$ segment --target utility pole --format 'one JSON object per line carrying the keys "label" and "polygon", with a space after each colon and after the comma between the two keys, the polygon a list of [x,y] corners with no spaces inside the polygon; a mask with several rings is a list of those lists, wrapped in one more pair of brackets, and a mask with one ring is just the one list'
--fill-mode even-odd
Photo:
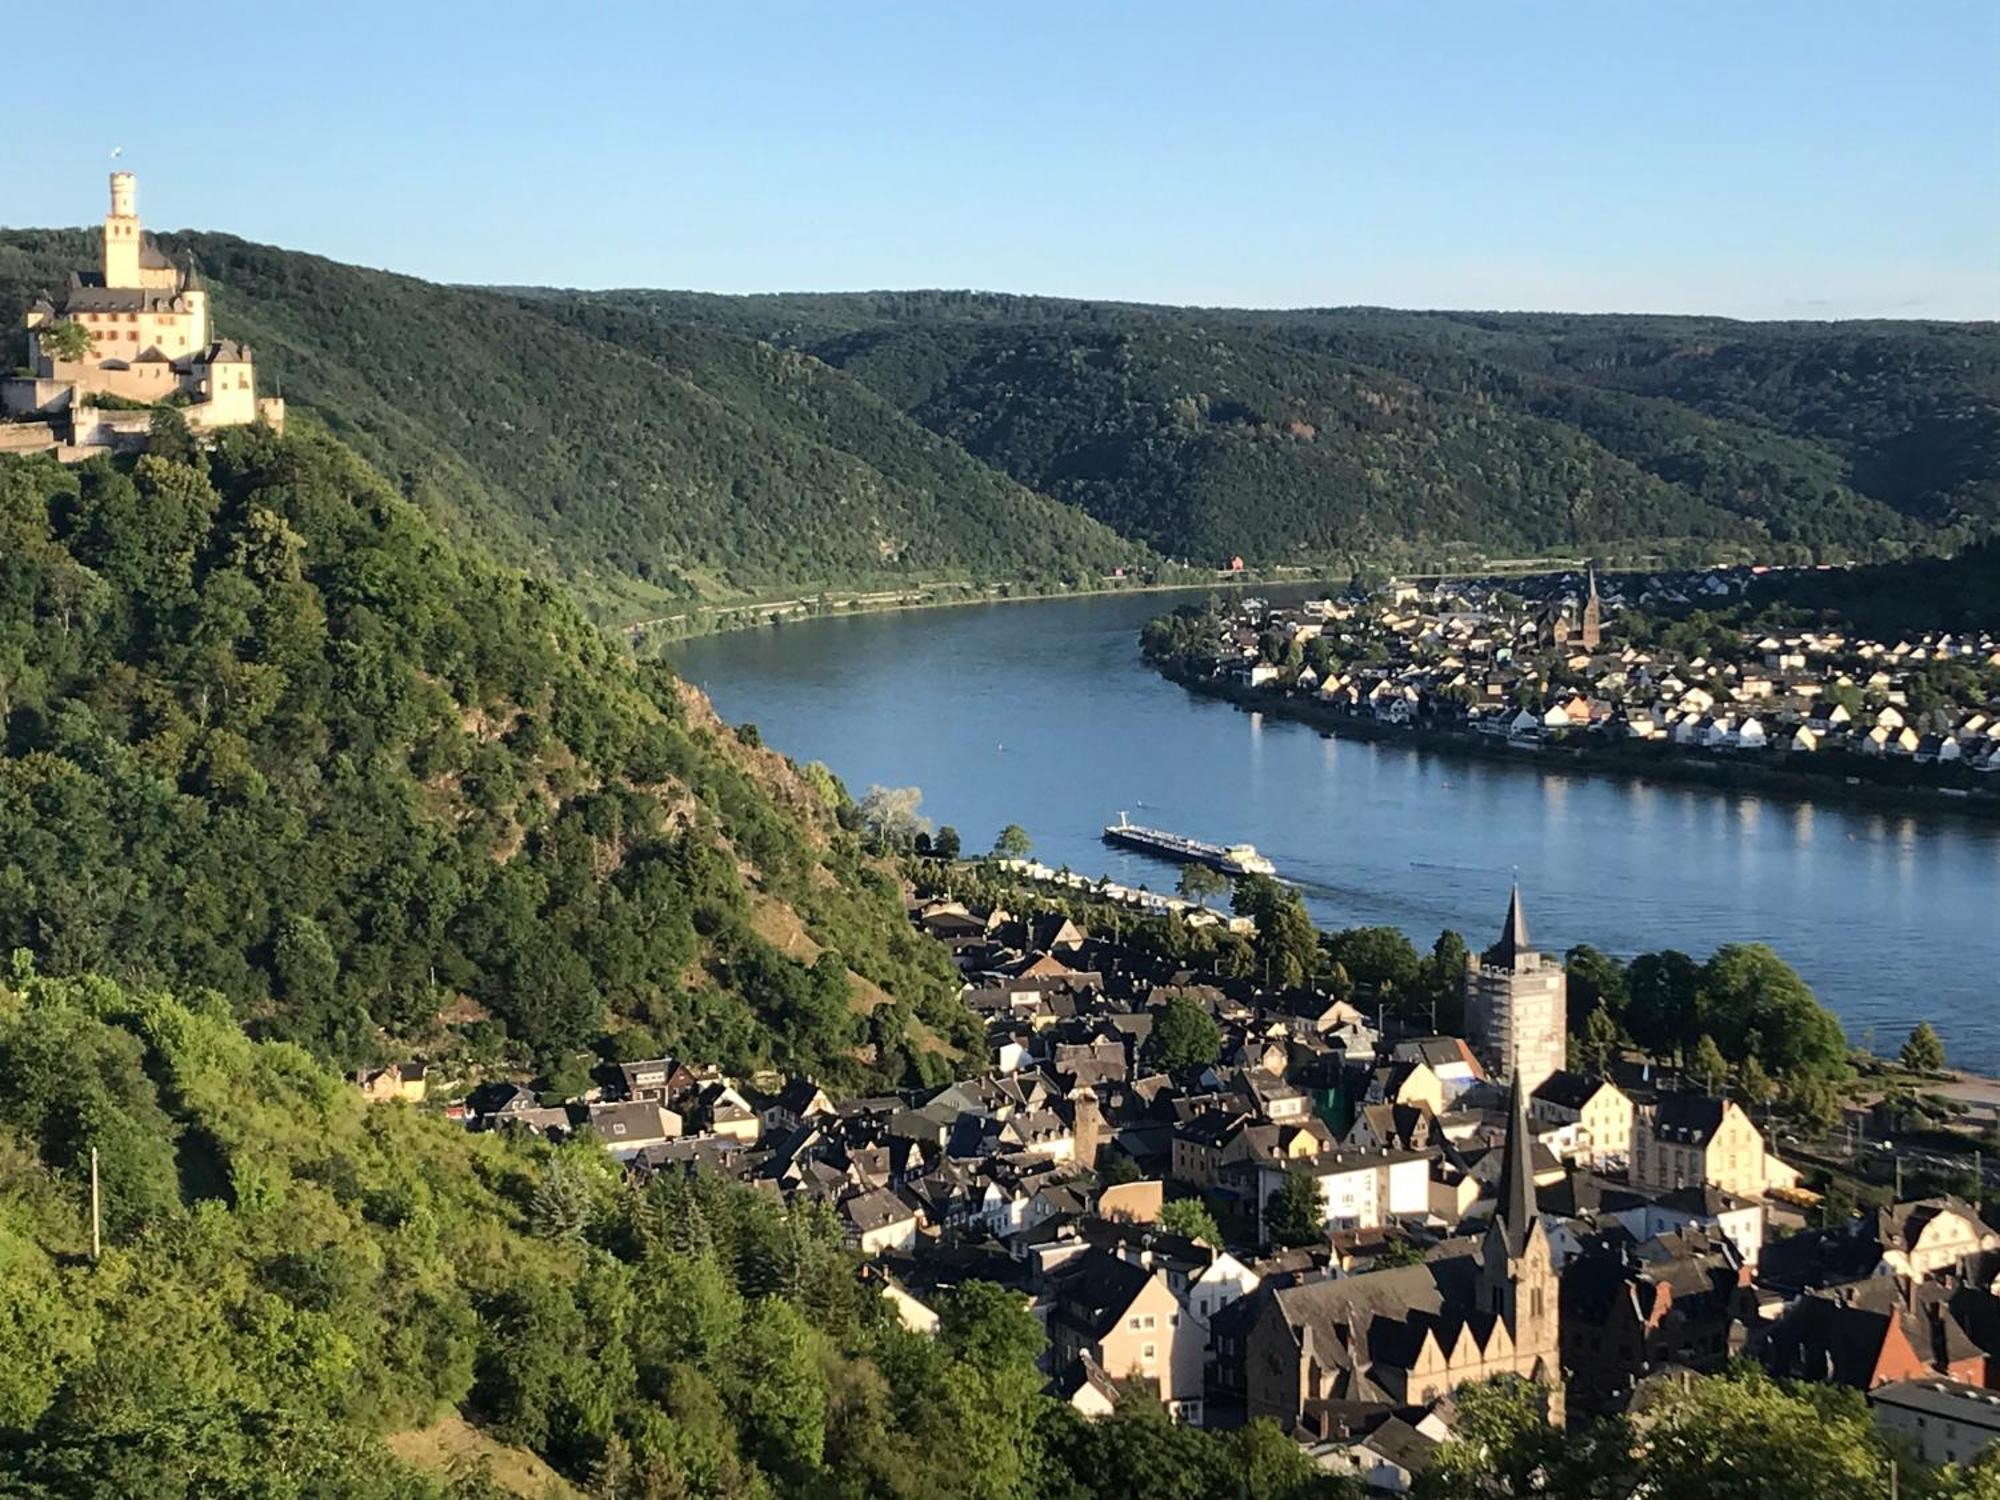
{"label": "utility pole", "polygon": [[90,1152],[92,1260],[95,1264],[101,1257],[101,1205],[99,1179],[98,1149],[93,1145]]}

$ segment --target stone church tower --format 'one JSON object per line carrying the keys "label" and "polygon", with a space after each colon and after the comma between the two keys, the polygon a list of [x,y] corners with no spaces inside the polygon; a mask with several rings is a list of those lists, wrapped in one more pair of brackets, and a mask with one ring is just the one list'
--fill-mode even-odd
{"label": "stone church tower", "polygon": [[1499,1081],[1522,1077],[1524,1089],[1530,1093],[1565,1063],[1566,976],[1560,965],[1545,959],[1531,946],[1518,885],[1512,889],[1507,915],[1498,941],[1482,953],[1469,957],[1465,985],[1466,1018],[1472,1046]]}

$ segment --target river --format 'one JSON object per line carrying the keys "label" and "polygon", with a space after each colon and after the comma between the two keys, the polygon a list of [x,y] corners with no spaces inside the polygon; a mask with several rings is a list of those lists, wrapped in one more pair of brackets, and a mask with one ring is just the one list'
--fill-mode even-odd
{"label": "river", "polygon": [[1323,738],[1316,730],[1192,696],[1143,665],[1136,644],[1140,625],[1180,601],[1171,594],[1132,594],[858,616],[706,637],[676,645],[673,659],[732,722],[756,722],[767,744],[830,765],[859,797],[872,784],[921,787],[927,817],[959,828],[968,850],[986,848],[1004,823],[1020,822],[1047,863],[1171,890],[1175,867],[1102,844],[1099,830],[1118,815],[1213,841],[1253,843],[1302,888],[1321,925],[1395,924],[1425,948],[1448,925],[1480,948],[1498,932],[1510,880],[1519,875],[1532,934],[1545,952],[1584,942],[1624,955],[1673,946],[1703,957],[1725,941],[1767,941],[1793,964],[1862,1044],[1893,1052],[1916,1019],[1932,1018],[1958,1065],[2000,1072],[2000,825],[1938,814],[1902,814],[1456,758],[1385,744]]}

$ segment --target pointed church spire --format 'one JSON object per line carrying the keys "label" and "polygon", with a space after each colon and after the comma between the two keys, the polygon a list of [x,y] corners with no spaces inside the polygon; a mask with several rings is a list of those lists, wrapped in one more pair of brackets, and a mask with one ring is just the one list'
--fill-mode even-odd
{"label": "pointed church spire", "polygon": [[1485,952],[1484,959],[1489,965],[1502,968],[1512,968],[1521,954],[1533,951],[1526,924],[1519,885],[1516,881],[1511,890],[1509,906],[1499,941]]}
{"label": "pointed church spire", "polygon": [[1530,1155],[1532,1138],[1527,1118],[1526,1093],[1518,1061],[1510,1070],[1508,1129],[1503,1148],[1502,1171],[1498,1182],[1495,1220],[1505,1239],[1509,1254],[1518,1256],[1524,1248],[1537,1217],[1536,1192]]}

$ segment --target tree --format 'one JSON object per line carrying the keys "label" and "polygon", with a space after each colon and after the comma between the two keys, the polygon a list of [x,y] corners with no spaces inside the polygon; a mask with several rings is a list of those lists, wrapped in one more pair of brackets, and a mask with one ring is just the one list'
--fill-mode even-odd
{"label": "tree", "polygon": [[1205,864],[1189,863],[1183,867],[1177,883],[1178,895],[1204,909],[1209,899],[1227,892],[1232,884],[1226,875]]}
{"label": "tree", "polygon": [[1626,967],[1620,960],[1587,944],[1581,944],[1570,949],[1565,957],[1565,964],[1570,1030],[1580,1032],[1579,1018],[1587,1018],[1592,1011],[1601,1007],[1608,1011],[1612,1020],[1622,1022],[1629,999]]}
{"label": "tree", "polygon": [[1688,1065],[1688,1072],[1706,1091],[1716,1093],[1728,1077],[1728,1063],[1712,1037],[1705,1033],[1700,1036]]}
{"label": "tree", "polygon": [[1586,1070],[1601,1076],[1608,1075],[1612,1065],[1622,1051],[1622,1035],[1619,1027],[1608,1008],[1600,1006],[1590,1011],[1586,1019],[1579,1051]]}
{"label": "tree", "polygon": [[1840,1103],[1832,1085],[1819,1076],[1810,1074],[1785,1082],[1784,1106],[1786,1113],[1809,1135],[1823,1136],[1835,1128],[1840,1119]]}
{"label": "tree", "polygon": [[1325,1217],[1324,1202],[1317,1180],[1302,1169],[1289,1170],[1267,1206],[1267,1222],[1271,1236],[1282,1245],[1296,1247],[1317,1243],[1325,1237]]}
{"label": "tree", "polygon": [[1737,1059],[1750,1055],[1753,1045],[1767,1070],[1780,1077],[1810,1072],[1836,1078],[1847,1066],[1847,1043],[1838,1019],[1820,1004],[1798,974],[1765,944],[1731,944],[1717,950],[1700,972],[1697,1008],[1702,1026],[1713,1034],[1725,1057]]}
{"label": "tree", "polygon": [[1224,1244],[1223,1236],[1212,1214],[1198,1198],[1180,1198],[1167,1202],[1158,1214],[1157,1223],[1162,1228],[1220,1249]]}
{"label": "tree", "polygon": [[1463,1029],[1463,998],[1469,954],[1464,938],[1453,929],[1444,929],[1439,934],[1430,953],[1422,961],[1417,982],[1436,1019],[1432,1029],[1447,1034],[1459,1034]]}
{"label": "tree", "polygon": [[1521,1496],[1582,1493],[1558,1477],[1558,1471],[1582,1469],[1585,1445],[1548,1422],[1546,1393],[1535,1384],[1513,1377],[1503,1377],[1463,1387],[1453,1397],[1458,1410],[1453,1442],[1439,1448],[1434,1463],[1420,1477],[1414,1493],[1429,1500],[1454,1500],[1473,1495]]}
{"label": "tree", "polygon": [[1900,1063],[1909,1071],[1924,1074],[1933,1074],[1943,1070],[1946,1060],[1945,1048],[1935,1028],[1927,1021],[1920,1021],[1910,1034],[1900,1052]]}
{"label": "tree", "polygon": [[1143,1180],[1144,1174],[1134,1159],[1124,1151],[1114,1146],[1100,1155],[1098,1166],[1098,1174],[1104,1186],[1114,1186]]}
{"label": "tree", "polygon": [[1254,875],[1237,880],[1231,904],[1235,914],[1250,917],[1257,927],[1252,949],[1256,966],[1253,977],[1264,977],[1272,987],[1286,988],[1300,986],[1318,966],[1318,936],[1299,892],[1266,876]]}
{"label": "tree", "polygon": [[1217,1022],[1203,1007],[1185,995],[1175,995],[1163,1006],[1155,1019],[1152,1034],[1152,1050],[1157,1064],[1170,1072],[1207,1065],[1216,1061],[1220,1053],[1221,1035]]}
{"label": "tree", "polygon": [[1026,831],[1019,824],[1009,823],[998,833],[993,846],[993,853],[1000,858],[1010,860],[1026,860],[1032,852],[1032,842]]}
{"label": "tree", "polygon": [[951,825],[942,825],[938,829],[932,843],[933,854],[939,859],[948,862],[959,860],[962,849],[961,837],[957,829]]}
{"label": "tree", "polygon": [[1031,1368],[1047,1342],[1045,1331],[1017,1294],[988,1281],[972,1280],[961,1285],[947,1296],[940,1309],[939,1339],[955,1358],[969,1360],[988,1372],[1012,1363]]}
{"label": "tree", "polygon": [[1858,1392],[1825,1385],[1783,1387],[1752,1367],[1739,1367],[1724,1375],[1701,1379],[1668,1390],[1646,1426],[1643,1493],[1708,1497],[1712,1500],[1815,1500],[1827,1496],[1887,1493],[1889,1462]]}
{"label": "tree", "polygon": [[918,833],[929,833],[931,823],[918,812],[922,799],[922,792],[918,787],[890,788],[873,784],[859,806],[862,825],[871,838],[886,848],[898,851],[913,850]]}
{"label": "tree", "polygon": [[1701,1033],[1700,997],[1701,969],[1689,955],[1673,950],[1639,955],[1627,970],[1628,1002],[1623,1024],[1641,1049],[1658,1059],[1678,1059]]}
{"label": "tree", "polygon": [[37,330],[37,339],[43,353],[56,360],[73,361],[86,358],[94,348],[95,338],[91,330],[73,319],[65,319]]}
{"label": "tree", "polygon": [[1352,928],[1335,934],[1327,941],[1330,957],[1341,965],[1359,989],[1390,999],[1402,999],[1417,982],[1422,966],[1417,950],[1400,930],[1383,925]]}
{"label": "tree", "polygon": [[1736,1084],[1736,1094],[1743,1103],[1753,1108],[1768,1103],[1774,1091],[1774,1084],[1754,1053],[1745,1059],[1738,1069]]}
{"label": "tree", "polygon": [[760,1464],[798,1483],[818,1469],[824,1456],[828,1401],[826,1378],[821,1367],[819,1336],[792,1301],[769,1295],[754,1302],[744,1323],[737,1353],[742,1383],[742,1421]]}

